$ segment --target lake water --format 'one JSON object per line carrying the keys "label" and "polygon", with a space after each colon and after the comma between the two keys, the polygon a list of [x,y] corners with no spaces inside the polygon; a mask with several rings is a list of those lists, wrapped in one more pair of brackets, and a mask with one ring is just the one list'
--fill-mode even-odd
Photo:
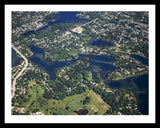
{"label": "lake water", "polygon": [[108,72],[109,73],[116,69],[116,67],[112,64],[116,61],[114,59],[108,56],[104,55],[97,55],[93,56],[89,55],[80,54],[78,59],[80,59],[85,56],[87,56],[91,58],[89,61],[89,65],[90,64],[88,68],[87,66],[86,70],[93,72],[92,73],[93,78],[95,79],[99,77],[103,79],[104,79],[108,76]]}
{"label": "lake water", "polygon": [[[90,56],[88,55],[84,55],[80,54],[78,59],[69,61],[58,62],[56,61],[49,61],[45,59],[44,58],[44,49],[38,47],[34,45],[31,45],[30,47],[31,51],[35,54],[33,56],[29,58],[33,63],[37,65],[43,69],[49,74],[51,79],[54,80],[55,78],[55,73],[61,68],[65,66],[74,65],[72,64],[76,63],[76,60],[81,59],[85,56]],[[112,58],[107,56],[102,55],[104,56],[97,56],[99,55],[95,56],[91,59],[89,60],[90,66],[87,68],[85,69],[90,70],[93,72],[94,77],[96,77],[99,72],[100,76],[105,78],[109,72],[113,71],[115,68],[116,67],[111,64],[116,61]]]}
{"label": "lake water", "polygon": [[16,66],[16,65],[20,64],[20,60],[23,60],[17,56],[15,51],[12,49],[12,59],[11,57],[12,61],[12,67]]}
{"label": "lake water", "polygon": [[109,42],[105,41],[101,40],[103,39],[99,39],[94,41],[90,44],[93,46],[109,46],[107,47],[113,46],[113,44]]}
{"label": "lake water", "polygon": [[48,61],[45,59],[44,58],[44,49],[38,47],[34,45],[31,45],[30,48],[30,50],[35,54],[29,58],[29,60],[40,67],[44,70],[50,75],[50,79],[54,80],[55,79],[55,75],[57,71],[58,70],[63,67],[66,66],[70,65],[74,63],[74,61],[65,61],[61,62],[53,61]]}
{"label": "lake water", "polygon": [[[148,114],[148,74],[143,75],[125,79],[112,82],[107,82],[106,84],[111,88],[123,88],[132,91],[135,95],[137,99],[138,103],[138,109],[144,114]],[[31,51],[35,54],[33,56],[29,58],[33,63],[37,65],[43,69],[50,75],[50,79],[54,80],[55,78],[55,74],[61,67],[72,65],[77,62],[75,60],[60,62],[52,61],[48,61],[44,59],[44,49],[36,47],[37,46],[31,45],[30,47]],[[92,71],[93,77],[95,79],[99,76],[104,79],[108,76],[106,75],[111,72],[117,68],[112,64],[116,61],[112,58],[107,56],[102,55],[100,56],[93,56],[89,61],[90,65],[86,70]],[[82,59],[83,57],[84,56],[88,56],[90,55],[85,55],[80,54],[78,59]]]}
{"label": "lake water", "polygon": [[[53,81],[55,79],[55,75],[56,71],[64,66],[71,65],[76,62],[74,61],[68,61],[62,62],[48,61],[44,59],[44,50],[33,45],[29,47],[34,54],[31,58],[29,58],[32,62],[36,64],[46,71],[50,76],[50,77]],[[109,72],[113,71],[116,68],[111,64],[115,61],[111,58],[106,56],[93,56],[95,57],[88,62],[90,62],[90,66],[86,69],[92,71],[95,77],[97,76],[97,73],[100,73],[100,76],[105,78]],[[80,12],[76,11],[78,12],[66,11],[68,12],[60,12],[52,15],[55,20],[54,22],[49,22],[48,25],[37,30],[38,31],[44,29],[53,24],[62,23],[77,23],[81,21],[89,21],[89,20],[76,17],[76,14]],[[92,42],[92,45],[98,45],[111,46],[112,44],[107,42],[100,39]],[[32,30],[31,32],[27,32],[30,34],[34,33],[33,32]],[[81,55],[84,56],[86,55]],[[79,57],[78,59],[80,59]]]}
{"label": "lake water", "polygon": [[[148,74],[140,76],[138,76],[129,78],[122,80],[107,83],[107,85],[111,88],[125,88],[134,92],[135,96],[137,97],[138,105],[139,110],[144,114],[148,114]],[[56,71],[65,66],[71,65],[75,63],[75,61],[55,62],[57,61],[48,61],[44,59],[44,49],[39,48],[33,45],[30,46],[31,51],[35,54],[33,56],[29,58],[29,60],[43,69],[49,74],[51,79],[54,80]],[[90,65],[87,69],[87,70],[91,70],[93,74],[93,78],[97,78],[98,74],[101,78],[105,79],[106,78],[108,73],[112,71],[117,67],[113,66],[114,59],[111,58],[106,56],[95,56],[89,61]],[[77,12],[60,12],[56,14],[53,14],[53,17],[57,20],[54,22],[49,22],[48,25],[37,30],[38,31],[40,31],[55,23],[76,23],[85,19],[83,19],[76,17]],[[93,41],[91,45],[99,45],[110,46],[111,44],[100,39],[99,40]],[[19,59],[16,55],[14,51],[12,49],[12,66],[14,66],[18,64],[19,63]],[[148,65],[148,60],[145,59],[139,56],[134,55],[133,57],[143,63]],[[27,33],[22,35],[27,35],[35,33],[33,32],[35,31],[30,31]]]}
{"label": "lake water", "polygon": [[135,55],[131,54],[130,56],[136,59],[142,63],[143,64],[148,65],[149,61],[147,60],[149,59],[138,55]]}
{"label": "lake water", "polygon": [[77,17],[76,16],[77,13],[80,13],[77,11],[72,12],[74,11],[64,11],[66,12],[61,11],[61,12],[54,14],[53,13],[53,18],[57,20],[52,23],[78,23],[80,21],[89,21],[89,20]]}
{"label": "lake water", "polygon": [[[49,22],[48,25],[44,26],[45,27],[40,28],[37,30],[36,31],[40,31],[47,28],[47,27],[53,25],[51,24],[64,23],[77,23],[81,21],[89,21],[88,19],[84,19],[82,18],[76,17],[76,14],[80,12],[78,11],[67,11],[63,12],[65,11],[61,11],[57,13],[53,13],[53,19],[55,19],[55,21],[53,22]],[[20,60],[21,59],[17,57],[15,52],[12,50],[12,67],[18,65]],[[32,34],[35,34],[35,31],[28,31],[29,32],[22,34],[25,36]],[[36,55],[38,55],[37,52],[41,52],[37,50],[41,50],[39,49],[36,50],[36,47],[35,49]],[[36,61],[41,61],[37,59]],[[33,46],[32,49],[33,51]],[[42,55],[41,56],[42,58]]]}

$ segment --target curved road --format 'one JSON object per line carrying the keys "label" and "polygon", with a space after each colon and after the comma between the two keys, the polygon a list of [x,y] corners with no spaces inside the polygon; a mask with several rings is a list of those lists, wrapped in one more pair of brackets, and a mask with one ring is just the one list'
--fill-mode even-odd
{"label": "curved road", "polygon": [[21,71],[20,71],[14,79],[13,82],[13,88],[12,86],[13,90],[13,93],[11,98],[13,98],[15,94],[16,88],[15,89],[16,81],[22,74],[27,67],[28,65],[28,59],[23,55],[21,53],[12,43],[12,48],[25,60],[25,64]]}

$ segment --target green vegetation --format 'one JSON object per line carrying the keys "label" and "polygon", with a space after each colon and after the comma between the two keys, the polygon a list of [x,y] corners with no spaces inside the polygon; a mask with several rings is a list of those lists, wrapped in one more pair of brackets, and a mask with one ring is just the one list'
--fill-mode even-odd
{"label": "green vegetation", "polygon": [[115,115],[119,114],[128,115],[137,115],[141,114],[137,109],[137,102],[135,97],[133,93],[124,89],[122,90],[114,90],[106,93],[106,90],[99,87],[96,87],[92,89],[97,93],[100,94],[102,98],[105,102],[111,106],[111,107],[105,114]]}
{"label": "green vegetation", "polygon": [[[26,114],[27,111],[32,112],[29,114],[34,113],[39,112],[39,111],[46,115],[74,115],[78,114],[75,112],[79,108],[87,109],[88,110],[90,115],[94,115],[95,113],[101,115],[105,113],[109,108],[109,105],[108,105],[102,100],[100,96],[95,93],[91,90],[89,92],[89,90],[81,94],[76,94],[72,96],[67,97],[62,100],[48,99],[48,100],[42,97],[43,93],[44,95],[44,89],[39,85],[34,83],[36,82],[32,81],[29,85],[29,91],[30,91],[29,95],[30,95],[27,103],[22,105],[25,105],[23,106],[20,105],[16,107],[18,108],[25,107],[25,111],[24,109],[25,114]],[[90,97],[89,100],[88,99],[86,103],[86,97]],[[17,114],[15,110],[13,113],[13,114]],[[24,114],[24,113],[22,113],[20,114]],[[85,105],[84,103],[85,101]]]}
{"label": "green vegetation", "polygon": [[29,86],[28,93],[31,97],[30,98],[30,102],[28,102],[26,106],[36,107],[40,105],[42,106],[41,102],[40,102],[44,92],[44,88],[43,88],[39,85],[34,82],[36,81],[31,81],[33,82],[30,82],[28,86]]}
{"label": "green vegetation", "polygon": [[[148,58],[148,12],[81,12],[76,16],[90,20],[88,21],[73,23],[60,23],[49,26],[45,29],[37,30],[44,26],[45,26],[50,22],[54,21],[52,12],[12,12],[12,41],[19,51],[28,58],[33,55],[29,48],[30,45],[35,45],[45,50],[44,57],[47,60],[58,61],[75,60],[76,62],[72,65],[63,67],[56,72],[56,78],[54,81],[50,79],[47,73],[30,62],[25,72],[17,81],[15,96],[12,100],[12,105],[14,108],[11,114],[31,114],[41,112],[46,115],[69,115],[80,114],[84,112],[90,115],[117,114],[122,115],[120,114],[128,115],[133,114],[137,115],[140,114],[136,107],[137,103],[136,99],[132,92],[124,89],[122,90],[113,90],[105,87],[103,80],[109,80],[109,81],[122,79],[128,77],[148,72],[148,66],[131,57],[130,54],[138,55],[143,57]],[[94,78],[91,71],[85,69],[90,66],[89,61],[96,55],[106,55],[115,59],[114,65],[117,68],[112,72],[108,74],[106,79],[102,79],[99,72],[100,68],[95,68],[97,74],[97,78]],[[101,39],[113,44],[111,47],[101,45],[91,46],[90,41]],[[21,69],[23,65],[12,69],[12,76]],[[80,60],[76,60],[78,58],[79,54],[88,54],[88,56],[84,56]],[[30,31],[33,34],[25,34]]]}

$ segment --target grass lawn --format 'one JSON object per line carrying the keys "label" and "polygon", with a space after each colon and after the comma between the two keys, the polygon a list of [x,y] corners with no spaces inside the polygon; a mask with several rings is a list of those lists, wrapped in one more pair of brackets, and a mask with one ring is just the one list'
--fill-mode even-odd
{"label": "grass lawn", "polygon": [[[81,94],[77,94],[73,96],[70,96],[64,99],[63,100],[64,103],[68,106],[69,106],[69,111],[75,111],[78,109],[76,108],[81,108],[89,110],[89,115],[94,115],[96,114],[101,115],[105,113],[109,108],[110,106],[103,101],[100,96],[93,91],[91,90],[89,90]],[[83,101],[87,96],[91,98],[89,103],[87,103],[84,105],[83,106]]]}
{"label": "grass lawn", "polygon": [[97,94],[92,90],[91,89],[87,95],[88,96],[91,98],[90,102],[86,104],[85,103],[86,108],[88,108],[90,116],[91,115],[95,115],[93,114],[102,115],[111,107],[109,105],[104,102],[100,96],[100,95]]}
{"label": "grass lawn", "polygon": [[31,95],[30,99],[26,106],[27,108],[30,107],[39,107],[39,104],[38,99],[43,97],[44,89],[45,88],[43,88],[39,85],[35,83],[37,82],[33,81],[30,81],[28,87],[30,88],[28,89],[29,95]]}
{"label": "grass lawn", "polygon": [[[85,92],[81,94],[78,94],[64,98],[63,100],[47,99],[43,98],[44,88],[36,83],[35,81],[31,81],[28,86],[29,86],[29,94],[31,95],[30,99],[27,104],[26,107],[29,111],[32,111],[37,108],[40,111],[46,115],[77,115],[77,113],[73,111],[75,111],[79,108],[87,109],[89,111],[89,115],[93,115],[97,114],[98,115],[102,115],[108,110],[110,106],[103,101],[100,96],[93,91],[92,90],[88,90]],[[87,103],[83,105],[83,99],[84,101],[86,97],[90,97],[90,101]]]}

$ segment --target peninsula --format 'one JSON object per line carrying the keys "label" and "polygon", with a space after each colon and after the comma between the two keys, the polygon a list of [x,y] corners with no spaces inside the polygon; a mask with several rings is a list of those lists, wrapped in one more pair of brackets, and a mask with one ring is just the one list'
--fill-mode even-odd
{"label": "peninsula", "polygon": [[141,74],[148,73],[148,16],[149,16],[148,12],[126,12],[121,11],[115,12],[96,11],[66,12],[52,12],[48,11],[40,12],[21,12],[17,11],[12,13],[12,47],[23,60],[22,64],[12,67],[12,106],[15,106],[12,110],[12,115],[73,115],[82,114],[95,115],[137,115],[142,114],[139,108],[141,102],[139,100],[140,94],[146,94],[148,87],[146,84],[144,88],[138,87],[137,82],[134,83],[131,79],[124,83],[126,88],[112,88],[109,82],[117,81],[121,79],[126,79],[132,76],[140,76]]}

